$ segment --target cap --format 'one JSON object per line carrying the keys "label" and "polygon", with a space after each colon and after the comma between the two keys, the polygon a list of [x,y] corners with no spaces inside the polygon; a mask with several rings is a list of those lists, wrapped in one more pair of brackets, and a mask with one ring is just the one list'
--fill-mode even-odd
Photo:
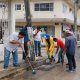
{"label": "cap", "polygon": [[45,36],[43,36],[47,39],[51,37],[50,36],[49,34],[45,34]]}
{"label": "cap", "polygon": [[65,30],[66,33],[73,34],[73,32],[69,30]]}

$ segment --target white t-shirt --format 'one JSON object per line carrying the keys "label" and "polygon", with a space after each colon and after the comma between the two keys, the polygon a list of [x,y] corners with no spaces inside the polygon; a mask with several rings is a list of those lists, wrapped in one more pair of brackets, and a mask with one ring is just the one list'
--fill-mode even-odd
{"label": "white t-shirt", "polygon": [[[34,35],[34,40],[37,41],[41,41],[41,31],[39,31],[35,37]],[[36,34],[37,30],[37,29],[33,31],[33,34]]]}
{"label": "white t-shirt", "polygon": [[19,45],[19,44],[13,44],[9,42],[15,40],[17,41],[17,39],[20,43],[21,44],[24,43],[24,38],[18,40],[18,34],[20,33],[15,32],[9,36],[6,40],[4,44],[4,46],[7,50],[11,51],[15,51]]}

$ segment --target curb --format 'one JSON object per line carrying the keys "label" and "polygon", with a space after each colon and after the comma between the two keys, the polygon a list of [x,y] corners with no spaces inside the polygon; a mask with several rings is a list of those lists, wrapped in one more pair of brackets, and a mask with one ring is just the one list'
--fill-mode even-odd
{"label": "curb", "polygon": [[[12,77],[21,72],[24,71],[30,70],[30,67],[27,62],[26,64],[24,63],[19,64],[22,65],[18,68],[14,68],[7,70],[3,70],[5,71],[0,72],[0,80],[4,80],[5,78],[5,80],[10,78],[11,77]],[[38,67],[44,64],[46,59],[43,59],[43,60],[32,62],[32,66],[33,66],[35,67],[33,68]]]}

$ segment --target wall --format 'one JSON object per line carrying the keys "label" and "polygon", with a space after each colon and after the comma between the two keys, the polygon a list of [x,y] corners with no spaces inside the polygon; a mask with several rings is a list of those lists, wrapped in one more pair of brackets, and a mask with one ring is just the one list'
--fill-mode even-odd
{"label": "wall", "polygon": [[62,25],[60,23],[59,25],[55,25],[55,37],[60,38],[61,38],[61,31]]}

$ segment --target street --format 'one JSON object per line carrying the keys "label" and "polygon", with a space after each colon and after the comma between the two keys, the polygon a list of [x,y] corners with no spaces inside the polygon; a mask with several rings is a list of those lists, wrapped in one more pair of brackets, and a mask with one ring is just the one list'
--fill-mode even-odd
{"label": "street", "polygon": [[[0,80],[80,80],[80,0],[0,0]],[[64,63],[63,65],[60,63],[56,64],[57,61],[60,62],[58,54],[56,56],[57,51],[56,48],[61,48],[60,53],[64,52],[68,49],[67,53],[69,53],[68,58],[69,58],[68,61],[70,62],[67,62],[66,53],[64,57]],[[69,63],[69,68],[71,63],[72,64],[70,59],[72,59],[73,65],[70,67],[72,67],[72,72],[66,72],[67,68],[66,64]],[[76,38],[77,45],[78,47],[76,51],[75,57],[76,61],[76,66],[75,65],[74,55],[73,55],[75,52],[75,39],[73,38]],[[52,63],[50,64],[45,65],[46,62],[49,62],[49,59],[46,58],[52,58],[54,57],[54,62],[50,62]],[[36,70],[36,74],[33,74],[33,66]],[[60,54],[60,58],[63,58],[62,54]],[[73,72],[73,68],[75,70],[75,67],[76,69],[76,71],[74,71]],[[22,59],[25,58],[25,55],[27,59]],[[31,62],[32,65],[30,65],[30,60]],[[64,50],[65,46],[67,48]],[[18,48],[18,52],[17,54],[17,50]],[[23,53],[25,53],[24,56],[23,55]],[[29,56],[30,57],[29,60],[28,59]],[[62,61],[63,63],[63,60],[61,60]],[[31,69],[32,67],[32,71]]]}
{"label": "street", "polygon": [[[79,53],[80,52],[80,49],[77,49],[77,51],[76,51],[76,62],[77,62],[77,69],[76,69],[76,72],[70,73],[65,71],[66,70],[66,67],[65,64],[66,64],[66,62],[64,63],[64,66],[61,65],[61,64],[55,64],[55,67],[49,71],[41,71],[41,70],[37,70],[37,73],[33,75],[31,71],[22,71],[21,73],[17,74],[14,77],[12,77],[9,79],[8,80],[80,80],[80,64],[79,63],[80,63],[80,53]],[[7,79],[6,80],[7,80]]]}

